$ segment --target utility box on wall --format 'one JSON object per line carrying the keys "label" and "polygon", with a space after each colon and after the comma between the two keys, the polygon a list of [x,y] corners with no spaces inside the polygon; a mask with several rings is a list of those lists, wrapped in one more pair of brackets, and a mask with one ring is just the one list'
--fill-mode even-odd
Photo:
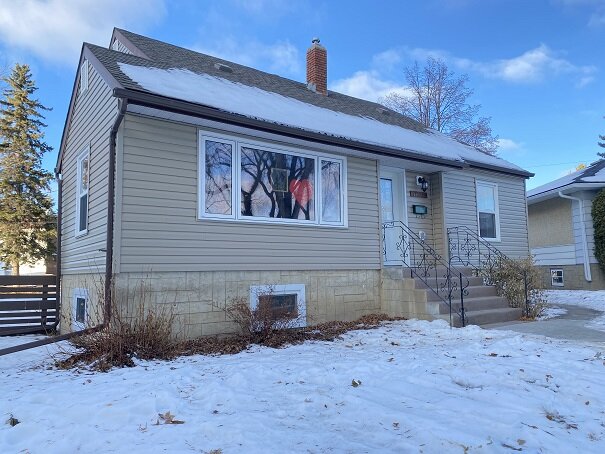
{"label": "utility box on wall", "polygon": [[423,205],[416,205],[415,203],[412,207],[413,213],[417,215],[426,215],[428,214],[428,210],[427,206]]}

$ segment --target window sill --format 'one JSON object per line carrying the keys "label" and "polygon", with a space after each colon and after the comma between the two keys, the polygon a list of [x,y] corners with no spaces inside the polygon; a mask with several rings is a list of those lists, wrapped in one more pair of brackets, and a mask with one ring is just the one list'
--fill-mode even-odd
{"label": "window sill", "polygon": [[348,229],[348,222],[343,225],[324,224],[299,222],[277,221],[258,219],[241,219],[210,217],[198,217],[196,221],[222,222],[240,224],[253,224],[278,227],[293,227],[331,229]]}

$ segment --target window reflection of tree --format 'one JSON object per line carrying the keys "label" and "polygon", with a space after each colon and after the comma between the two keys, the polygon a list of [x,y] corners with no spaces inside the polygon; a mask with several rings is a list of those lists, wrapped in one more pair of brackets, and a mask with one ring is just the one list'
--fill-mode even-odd
{"label": "window reflection of tree", "polygon": [[232,157],[232,145],[210,141],[206,141],[206,212],[216,214],[231,214],[231,203],[232,179],[231,175]]}
{"label": "window reflection of tree", "polygon": [[[314,167],[314,159],[244,147],[241,153],[241,171],[249,177],[249,179],[242,178],[241,192],[242,196],[242,216],[267,216],[273,218],[281,218],[298,219],[302,217],[307,220],[312,220]],[[282,181],[284,172],[287,176],[287,181]],[[259,188],[263,192],[258,194]],[[264,193],[265,199],[261,198]]]}

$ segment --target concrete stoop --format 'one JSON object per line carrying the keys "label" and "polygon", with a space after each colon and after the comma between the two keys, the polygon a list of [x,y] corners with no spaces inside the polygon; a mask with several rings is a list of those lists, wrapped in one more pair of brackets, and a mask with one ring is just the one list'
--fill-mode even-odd
{"label": "concrete stoop", "polygon": [[[522,308],[511,308],[505,299],[497,295],[495,287],[483,284],[483,278],[474,276],[470,268],[462,268],[457,270],[463,273],[463,285],[469,284],[464,295],[464,302],[466,325],[482,325],[519,320],[522,315]],[[439,296],[430,288],[441,285],[446,285],[445,269],[432,270],[432,274],[427,277],[429,286],[419,278],[414,276],[415,288],[424,291],[427,299],[417,300],[417,304],[426,305],[422,312],[433,314],[433,318],[450,321],[450,312],[449,305],[443,302]],[[458,314],[460,307],[461,294],[457,285],[452,292],[452,324],[457,327],[461,326],[461,320]],[[389,275],[391,279],[411,278],[409,269],[399,267],[390,270]]]}

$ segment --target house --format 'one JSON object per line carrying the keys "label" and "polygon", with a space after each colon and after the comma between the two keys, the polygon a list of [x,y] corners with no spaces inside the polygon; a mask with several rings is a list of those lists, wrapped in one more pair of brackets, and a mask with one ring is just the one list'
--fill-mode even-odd
{"label": "house", "polygon": [[[239,298],[254,307],[268,293],[276,306],[289,307],[306,324],[342,319],[352,320],[371,312],[428,318],[450,317],[442,305],[451,301],[442,291],[453,278],[442,275],[452,257],[466,266],[480,263],[469,243],[499,250],[511,257],[528,257],[525,181],[531,174],[513,164],[460,143],[380,105],[327,90],[327,50],[315,39],[307,53],[307,83],[298,82],[115,28],[108,48],[84,43],[59,154],[57,172],[60,178],[60,268],[64,317],[63,331],[99,322],[100,303],[128,306],[139,300],[175,311],[179,330],[189,337],[233,331],[224,306]],[[476,309],[518,317],[489,289],[484,289],[464,266],[464,285],[476,287]],[[456,229],[456,240],[448,239],[448,229]]]}
{"label": "house", "polygon": [[562,289],[583,289],[592,290],[605,289],[605,277],[594,255],[594,237],[593,222],[591,214],[592,202],[599,191],[605,188],[605,160],[600,160],[585,168],[528,191],[527,199],[528,207],[529,233],[531,251],[537,265],[542,269],[545,288]]}

